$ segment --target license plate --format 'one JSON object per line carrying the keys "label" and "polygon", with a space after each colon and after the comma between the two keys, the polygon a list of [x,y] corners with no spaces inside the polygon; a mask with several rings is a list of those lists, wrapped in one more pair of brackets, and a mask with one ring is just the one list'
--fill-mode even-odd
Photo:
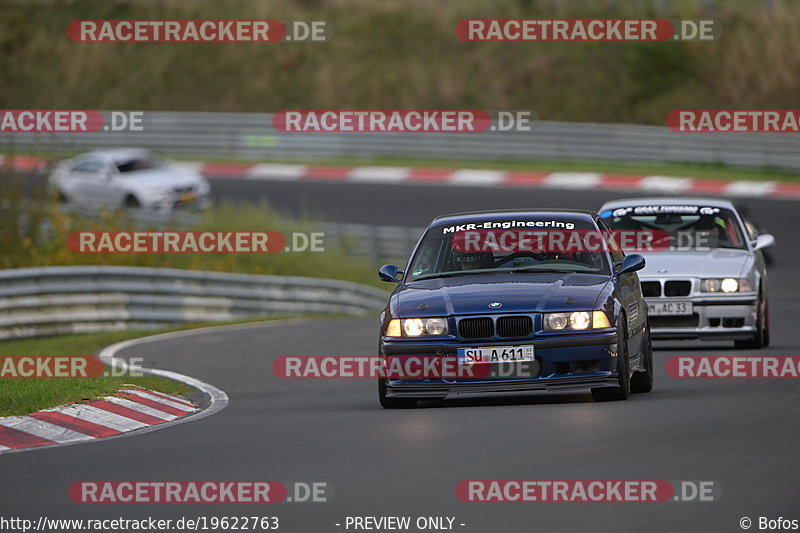
{"label": "license plate", "polygon": [[525,346],[503,346],[472,348],[458,348],[457,353],[459,364],[472,365],[470,364],[501,363],[512,363],[519,362],[534,361],[534,345],[527,345]]}
{"label": "license plate", "polygon": [[181,193],[179,196],[179,201],[183,203],[191,202],[195,200],[196,200],[196,194],[192,192],[189,192],[185,193]]}
{"label": "license plate", "polygon": [[693,312],[693,304],[690,302],[660,302],[656,303],[648,303],[648,315],[671,315],[675,316],[682,315],[691,315]]}

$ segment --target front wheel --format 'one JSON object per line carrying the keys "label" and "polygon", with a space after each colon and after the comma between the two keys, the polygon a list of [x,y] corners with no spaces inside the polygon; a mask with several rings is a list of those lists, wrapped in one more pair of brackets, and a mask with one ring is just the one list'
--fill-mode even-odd
{"label": "front wheel", "polygon": [[417,400],[410,398],[391,398],[386,396],[386,379],[380,378],[378,380],[378,393],[380,405],[384,408],[389,409],[407,409],[417,407]]}
{"label": "front wheel", "polygon": [[641,356],[643,360],[644,370],[634,373],[631,379],[631,392],[636,393],[643,393],[650,392],[653,387],[654,378],[653,361],[653,353],[649,325],[647,325],[643,333],[644,337],[642,345],[642,351]]}
{"label": "front wheel", "polygon": [[735,348],[744,349],[759,349],[769,346],[770,341],[769,326],[769,316],[768,303],[764,297],[760,295],[757,306],[756,327],[756,332],[752,338],[743,340],[735,341]]}
{"label": "front wheel", "polygon": [[136,210],[140,209],[141,205],[139,201],[136,197],[132,195],[128,195],[125,200],[124,206],[126,210]]}
{"label": "front wheel", "polygon": [[613,401],[626,400],[629,396],[631,391],[630,364],[628,357],[627,342],[627,335],[624,317],[621,317],[618,323],[618,340],[617,359],[618,387],[607,387],[590,389],[594,401]]}

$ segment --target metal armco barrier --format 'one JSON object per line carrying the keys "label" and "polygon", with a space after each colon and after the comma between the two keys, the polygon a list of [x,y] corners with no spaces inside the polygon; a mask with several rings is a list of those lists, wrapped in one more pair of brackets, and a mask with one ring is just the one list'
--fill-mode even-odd
{"label": "metal armco barrier", "polygon": [[388,293],[376,288],[352,282],[315,278],[257,275],[140,267],[92,266],[66,266],[0,270],[0,339],[110,330],[143,328],[174,323],[226,321],[253,317],[298,316],[313,314],[361,314],[378,312],[385,306]]}
{"label": "metal armco barrier", "polygon": [[375,226],[357,224],[327,223],[322,226],[325,233],[325,247],[341,246],[351,254],[367,258],[376,264],[391,262],[404,265],[417,242],[426,229],[421,227]]}
{"label": "metal armco barrier", "polygon": [[251,113],[145,112],[144,132],[50,133],[0,133],[0,150],[25,152],[38,151],[57,152],[133,146],[147,147],[172,156],[202,156],[206,158],[238,158],[255,161],[268,161],[272,159],[299,159],[311,161],[315,158],[342,156],[369,157],[379,156],[481,160],[615,160],[711,163],[800,170],[800,136],[788,134],[728,133],[678,133],[661,126],[589,123],[532,122],[532,132],[433,133],[278,133],[272,125],[272,113]]}

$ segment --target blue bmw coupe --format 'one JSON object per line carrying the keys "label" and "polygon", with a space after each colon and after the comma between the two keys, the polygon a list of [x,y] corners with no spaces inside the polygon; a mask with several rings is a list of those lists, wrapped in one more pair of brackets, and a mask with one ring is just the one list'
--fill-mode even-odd
{"label": "blue bmw coupe", "polygon": [[642,255],[624,253],[601,218],[595,212],[570,210],[521,210],[466,213],[436,217],[418,242],[405,269],[386,264],[379,271],[380,279],[397,284],[382,315],[379,348],[385,370],[378,379],[379,401],[384,408],[415,408],[420,400],[435,400],[458,394],[484,394],[547,390],[590,390],[595,401],[625,400],[631,392],[649,392],[653,385],[653,360],[646,306],[636,272],[646,265]]}

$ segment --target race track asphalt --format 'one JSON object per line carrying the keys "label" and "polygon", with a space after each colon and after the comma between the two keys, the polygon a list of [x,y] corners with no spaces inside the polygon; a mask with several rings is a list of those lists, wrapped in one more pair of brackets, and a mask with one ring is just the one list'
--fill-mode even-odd
{"label": "race track asphalt", "polygon": [[[740,532],[740,517],[800,518],[800,458],[800,380],[680,380],[667,377],[663,364],[671,355],[799,355],[794,330],[800,308],[800,249],[797,245],[797,202],[747,199],[749,213],[779,240],[770,278],[773,346],[757,352],[732,349],[731,343],[658,343],[655,390],[620,403],[593,403],[587,393],[542,393],[504,396],[487,400],[454,399],[413,410],[389,411],[379,408],[372,380],[282,380],[272,374],[272,361],[280,355],[370,355],[376,351],[377,317],[267,324],[261,327],[215,331],[133,347],[123,355],[144,357],[144,366],[174,370],[208,382],[228,392],[231,405],[213,417],[138,436],[0,456],[0,516],[83,518],[277,515],[283,532],[343,531],[346,515],[456,516],[456,531],[483,533],[521,531],[550,532],[625,531]],[[604,200],[625,195],[616,192],[367,185],[363,184],[255,182],[227,179],[212,181],[218,196],[245,201],[261,197],[290,212],[312,211],[324,220],[418,226],[445,212],[520,207],[597,208]],[[78,480],[231,480],[328,481],[334,497],[329,503],[283,503],[269,506],[227,505],[79,505],[70,501],[66,488]],[[455,484],[464,479],[626,479],[713,480],[721,487],[721,499],[712,503],[463,503],[455,497]]]}

